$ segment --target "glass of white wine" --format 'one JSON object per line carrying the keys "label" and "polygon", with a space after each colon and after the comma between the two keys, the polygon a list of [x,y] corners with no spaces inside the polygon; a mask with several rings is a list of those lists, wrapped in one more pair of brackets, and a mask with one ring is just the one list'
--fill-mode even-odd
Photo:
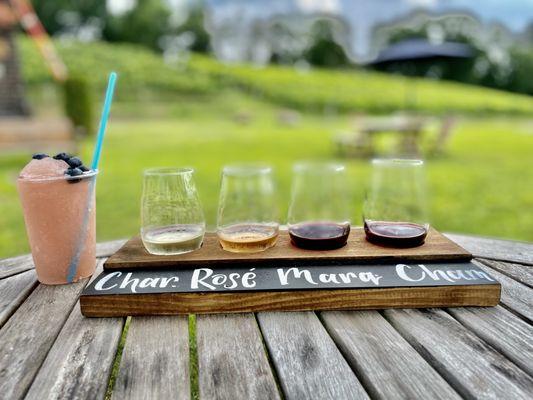
{"label": "glass of white wine", "polygon": [[278,212],[272,168],[268,166],[248,165],[225,166],[222,174],[217,223],[217,234],[222,248],[227,251],[241,253],[251,253],[263,251],[275,245],[279,233]]}
{"label": "glass of white wine", "polygon": [[145,170],[144,175],[141,214],[142,223],[141,230],[141,238],[146,249],[149,253],[159,255],[172,255],[185,253],[193,251],[201,247],[205,231],[205,219],[193,177],[194,172],[193,168],[156,168]]}

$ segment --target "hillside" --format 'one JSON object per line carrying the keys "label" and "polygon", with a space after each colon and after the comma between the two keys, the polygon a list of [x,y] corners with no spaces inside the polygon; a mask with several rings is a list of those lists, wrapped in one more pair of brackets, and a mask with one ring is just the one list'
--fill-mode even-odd
{"label": "hillside", "polygon": [[[208,94],[228,86],[236,87],[280,105],[311,111],[372,112],[384,113],[401,109],[408,109],[424,113],[515,114],[533,114],[533,97],[462,84],[401,77],[362,70],[319,70],[298,71],[290,67],[272,66],[260,68],[248,65],[225,65],[209,57],[194,54],[185,64],[167,64],[161,56],[141,47],[123,44],[59,42],[55,45],[73,75],[85,75],[95,87],[103,87],[108,71],[115,70],[120,74],[121,90],[118,97],[137,95],[146,89],[183,94]],[[52,81],[34,45],[26,37],[19,37],[24,76],[28,85],[38,85]]]}

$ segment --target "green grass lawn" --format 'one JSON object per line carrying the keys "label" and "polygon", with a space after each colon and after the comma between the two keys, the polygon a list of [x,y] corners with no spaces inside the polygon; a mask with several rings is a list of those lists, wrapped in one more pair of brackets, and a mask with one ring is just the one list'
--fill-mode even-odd
{"label": "green grass lawn", "polygon": [[[143,169],[155,166],[195,166],[198,186],[209,224],[213,228],[217,203],[220,169],[224,164],[240,161],[262,161],[270,163],[276,168],[282,208],[286,211],[292,163],[299,159],[326,159],[334,157],[331,135],[350,126],[350,116],[304,113],[296,126],[282,126],[276,121],[279,107],[230,91],[204,98],[178,97],[171,101],[143,105],[121,102],[116,104],[105,144],[97,190],[98,241],[133,235],[139,231],[139,208]],[[432,222],[437,229],[533,241],[533,169],[530,161],[533,150],[533,120],[515,117],[471,117],[460,120],[445,156],[427,162],[431,193]],[[0,258],[29,251],[15,185],[16,174],[28,160],[29,155],[2,155],[0,159]],[[353,202],[353,223],[359,224],[365,184],[370,170],[365,160],[346,160],[350,171]],[[82,156],[88,163],[92,150],[92,138],[82,143]],[[250,118],[249,124],[240,124],[234,121],[235,112],[246,112]]]}

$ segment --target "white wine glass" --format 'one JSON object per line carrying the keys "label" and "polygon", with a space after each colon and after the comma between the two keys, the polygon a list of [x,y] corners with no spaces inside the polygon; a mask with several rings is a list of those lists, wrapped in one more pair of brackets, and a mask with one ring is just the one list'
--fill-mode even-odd
{"label": "white wine glass", "polygon": [[163,255],[180,254],[193,251],[201,247],[205,231],[205,219],[193,177],[194,172],[193,168],[155,168],[146,170],[144,174],[141,213],[142,224],[141,229],[141,237],[146,250],[152,254]]}

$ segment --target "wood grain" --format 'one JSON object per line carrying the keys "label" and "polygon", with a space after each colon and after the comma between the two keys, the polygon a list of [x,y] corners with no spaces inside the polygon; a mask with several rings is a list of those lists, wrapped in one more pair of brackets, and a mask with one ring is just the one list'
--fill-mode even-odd
{"label": "wood grain", "polygon": [[311,312],[301,313],[259,313],[257,317],[263,336],[278,375],[285,399],[368,399],[367,394],[315,314]]}
{"label": "wood grain", "polygon": [[280,399],[275,379],[271,370],[259,330],[253,314],[235,315],[197,316],[197,338],[200,398],[204,400],[215,399],[225,399],[229,400],[242,399]]}
{"label": "wood grain", "polygon": [[513,363],[453,318],[443,310],[432,309],[428,310],[388,310],[384,311],[386,317],[402,335],[463,397],[470,398],[505,399],[530,399],[533,392],[533,379]]}
{"label": "wood grain", "polygon": [[39,285],[4,325],[0,331],[0,392],[3,398],[16,399],[22,398],[41,365],[87,281],[87,279],[74,284],[58,286]]}
{"label": "wood grain", "polygon": [[34,270],[29,270],[2,280],[0,280],[0,328],[4,324],[11,315],[22,303],[37,284],[37,279]]}
{"label": "wood grain", "polygon": [[100,258],[103,257],[109,257],[121,248],[127,241],[126,239],[119,239],[115,240],[96,244],[96,256]]}
{"label": "wood grain", "polygon": [[322,320],[335,342],[347,359],[351,366],[360,378],[372,398],[389,399],[459,399],[460,397],[454,390],[392,326],[377,311],[361,311],[359,312],[325,312],[321,313]]}
{"label": "wood grain", "polygon": [[33,260],[31,255],[24,255],[0,260],[0,279],[2,279],[34,268]]}
{"label": "wood grain", "polygon": [[489,273],[502,284],[501,301],[504,305],[525,318],[531,323],[533,323],[533,291],[527,286],[501,273],[481,262],[475,260],[474,263]]}
{"label": "wood grain", "polygon": [[107,260],[104,266],[105,270],[118,269],[178,267],[225,266],[229,264],[251,264],[256,265],[289,263],[293,266],[301,263],[308,265],[310,261],[321,264],[328,263],[336,264],[365,261],[380,262],[400,259],[405,260],[424,260],[429,261],[470,260],[472,255],[435,230],[430,230],[425,244],[419,247],[404,249],[400,249],[377,246],[366,241],[363,228],[353,228],[346,246],[340,249],[327,251],[316,251],[299,249],[290,244],[290,240],[287,231],[281,231],[277,245],[263,252],[250,254],[242,253],[232,253],[222,250],[215,233],[206,233],[202,248],[194,252],[173,256],[163,256],[151,255],[145,249],[139,236],[135,237],[129,241],[116,253]]}
{"label": "wood grain", "polygon": [[488,260],[480,259],[481,262],[519,282],[523,283],[533,289],[533,267],[531,266],[505,262],[501,262],[493,260]]}
{"label": "wood grain", "polygon": [[82,316],[78,306],[74,308],[53,345],[32,384],[25,399],[29,400],[52,399],[87,399],[104,398],[115,355],[121,336],[123,325],[123,319],[119,318],[107,319],[89,319]]}
{"label": "wood grain", "polygon": [[[0,279],[20,273],[35,268],[31,254],[28,254],[9,258],[0,259]],[[126,243],[126,239],[120,239],[101,243],[97,243],[96,248],[96,255],[98,258],[107,257],[114,253],[118,250]]]}
{"label": "wood grain", "polygon": [[132,319],[130,325],[117,379],[113,391],[113,399],[188,399],[190,394],[189,377],[188,319],[184,317],[138,317]]}
{"label": "wood grain", "polygon": [[465,326],[474,332],[484,340],[510,359],[522,369],[533,376],[533,327],[522,320],[509,311],[500,306],[490,308],[464,308],[450,309],[447,311]]}
{"label": "wood grain", "polygon": [[487,285],[417,287],[366,289],[350,289],[292,291],[213,293],[172,293],[150,294],[81,295],[80,300],[82,314],[89,317],[107,317],[137,315],[167,315],[197,313],[226,313],[270,311],[349,310],[365,309],[442,307],[465,306],[493,306],[499,303],[500,295],[500,284]]}
{"label": "wood grain", "polygon": [[497,260],[533,265],[533,244],[524,242],[478,237],[456,234],[445,233],[446,236],[470,252],[476,257],[487,258]]}

